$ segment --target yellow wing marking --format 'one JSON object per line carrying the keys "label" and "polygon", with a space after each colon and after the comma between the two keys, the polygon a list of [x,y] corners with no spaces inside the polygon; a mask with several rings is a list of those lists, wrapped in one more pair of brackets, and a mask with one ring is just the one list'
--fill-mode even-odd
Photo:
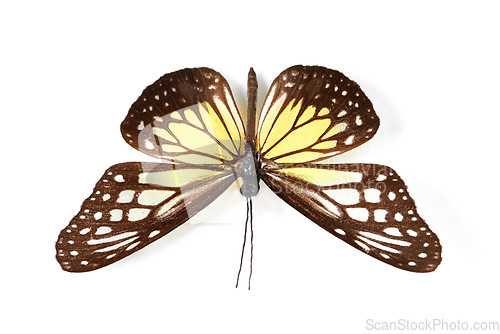
{"label": "yellow wing marking", "polygon": [[330,169],[326,169],[306,167],[289,167],[287,168],[283,168],[279,170],[280,172],[303,180],[320,186],[328,186],[341,184],[355,182],[360,182],[362,179],[362,174],[357,172],[349,172]]}
{"label": "yellow wing marking", "polygon": [[[259,135],[259,148],[265,159],[273,159],[278,163],[292,163],[302,161],[312,161],[320,158],[324,156],[324,152],[316,152],[311,150],[321,150],[332,149],[337,146],[337,140],[329,140],[335,135],[347,129],[347,123],[340,123],[333,126],[331,118],[320,118],[314,119],[315,116],[319,117],[324,116],[330,113],[329,108],[323,108],[317,112],[317,107],[310,105],[306,107],[303,104],[303,99],[299,100],[293,99],[285,106],[283,105],[287,94],[283,94],[275,103],[269,106],[269,109],[261,122],[261,129]],[[272,97],[274,93],[270,93],[268,99]]]}
{"label": "yellow wing marking", "polygon": [[318,116],[325,116],[329,114],[330,112],[331,111],[327,108],[323,108],[319,111]]}
{"label": "yellow wing marking", "polygon": [[179,155],[175,157],[175,160],[181,162],[181,163],[194,164],[200,165],[201,164],[220,164],[224,163],[219,159],[214,157],[199,155],[201,154],[192,153],[190,154],[189,153],[185,154]]}
{"label": "yellow wing marking", "polygon": [[236,153],[239,149],[238,145],[236,145],[235,141],[240,142],[242,141],[241,133],[236,124],[233,117],[232,117],[231,113],[226,107],[221,100],[216,97],[214,99],[217,108],[221,115],[223,121],[227,128],[227,129],[221,124],[223,129],[227,134],[227,138],[232,141],[227,143],[227,145],[230,150],[233,150],[233,153]]}
{"label": "yellow wing marking", "polygon": [[233,140],[239,140],[241,144],[242,143],[244,139],[245,128],[242,122],[241,117],[235,117],[240,115],[239,114],[239,113],[235,104],[234,105],[234,100],[230,93],[230,91],[226,88],[228,87],[224,87],[224,93],[230,109],[230,113],[229,113],[232,119],[234,124],[236,125],[238,137],[234,136],[233,135]]}
{"label": "yellow wing marking", "polygon": [[172,153],[176,153],[187,152],[183,147],[176,145],[164,144],[163,143],[161,147],[163,151]]}
{"label": "yellow wing marking", "polygon": [[263,147],[261,148],[262,152],[266,151],[278,142],[278,141],[287,136],[287,133],[292,129],[302,105],[302,99],[294,106],[295,99],[292,99],[282,112],[278,115],[275,121],[271,131],[263,144]]}
{"label": "yellow wing marking", "polygon": [[312,148],[315,149],[330,149],[335,147],[337,143],[337,141],[335,140],[330,140],[332,141],[328,141],[322,142],[313,146]]}
{"label": "yellow wing marking", "polygon": [[172,132],[179,140],[181,145],[191,150],[206,153],[216,158],[219,157],[226,160],[231,160],[231,155],[227,152],[219,145],[204,131],[200,129],[195,128],[190,125],[186,123],[172,123],[168,126]]}
{"label": "yellow wing marking", "polygon": [[157,205],[165,200],[174,194],[175,192],[171,190],[144,190],[139,194],[138,199],[138,203],[142,205],[153,206]]}
{"label": "yellow wing marking", "polygon": [[281,158],[274,160],[278,163],[293,163],[305,161],[311,161],[315,160],[324,155],[323,153],[310,151],[303,151],[295,153],[294,153]]}
{"label": "yellow wing marking", "polygon": [[267,141],[271,129],[273,129],[273,133],[276,129],[273,125],[274,121],[278,115],[278,114],[281,109],[286,98],[286,94],[283,94],[270,108],[266,114],[265,114],[261,123],[261,129],[258,138],[261,142],[259,144],[262,152],[262,147]]}
{"label": "yellow wing marking", "polygon": [[[155,145],[159,145],[159,149],[166,153],[173,153],[172,158],[180,162],[196,164],[221,164],[225,160],[230,161],[242,151],[243,126],[239,117],[238,111],[234,105],[227,107],[220,99],[216,98],[214,107],[206,102],[200,103],[168,114],[145,127],[144,135],[148,136],[149,131],[148,127],[152,127],[151,131],[156,136],[155,140],[145,139],[146,149],[151,150],[155,149]],[[232,98],[228,91],[228,97]]]}
{"label": "yellow wing marking", "polygon": [[[265,153],[264,157],[270,159],[291,152],[302,150],[316,143],[318,138],[323,134],[330,125],[331,121],[328,119],[318,119],[297,128],[287,135],[274,147]],[[297,160],[296,154],[291,154],[280,158],[276,159],[276,163],[291,163],[303,160]],[[323,155],[323,153],[317,152],[298,152],[297,154],[302,153],[309,153],[308,156],[314,159]]]}
{"label": "yellow wing marking", "polygon": [[176,141],[176,139],[169,133],[165,129],[155,126],[153,126],[152,130],[155,135],[160,137],[170,142],[175,143]]}
{"label": "yellow wing marking", "polygon": [[193,169],[183,169],[154,172],[148,172],[139,174],[139,184],[145,184],[156,185],[166,187],[180,187],[185,185],[196,180],[202,179],[206,177],[211,176],[222,173],[222,172],[204,169],[191,168]]}
{"label": "yellow wing marking", "polygon": [[327,133],[323,135],[323,138],[329,138],[343,131],[347,128],[347,124],[345,123],[339,123],[332,127]]}
{"label": "yellow wing marking", "polygon": [[236,155],[238,154],[231,137],[224,127],[223,123],[211,105],[205,102],[198,105],[202,119],[203,123],[205,124],[206,130],[210,133],[219,141],[220,145],[216,145],[219,156],[223,156],[228,153]]}
{"label": "yellow wing marking", "polygon": [[177,112],[173,112],[169,114],[172,119],[177,120],[181,120],[182,122],[182,118],[179,112],[175,111]]}
{"label": "yellow wing marking", "polygon": [[[271,127],[267,125],[265,129],[266,133],[263,132],[263,128],[264,121],[268,115],[269,113],[270,107],[276,91],[276,85],[272,85],[274,86],[271,86],[266,99],[259,115],[258,122],[258,127],[259,131],[258,133],[257,140],[259,140],[259,137],[262,138],[268,134]],[[285,97],[281,97],[283,98],[282,104],[283,102]],[[262,114],[265,112],[267,114]]]}
{"label": "yellow wing marking", "polygon": [[314,117],[316,110],[317,109],[313,106],[310,106],[306,108],[306,109],[300,117],[297,122],[296,126],[299,126],[306,122],[310,120]]}
{"label": "yellow wing marking", "polygon": [[184,115],[187,121],[191,124],[192,124],[201,129],[203,129],[203,125],[198,117],[192,109],[187,109],[186,111],[185,109]]}

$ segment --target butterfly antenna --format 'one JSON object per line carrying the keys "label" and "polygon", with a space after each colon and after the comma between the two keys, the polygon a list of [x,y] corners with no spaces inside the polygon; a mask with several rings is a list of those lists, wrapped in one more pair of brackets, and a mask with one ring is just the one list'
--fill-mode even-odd
{"label": "butterfly antenna", "polygon": [[247,216],[245,224],[245,228],[243,244],[242,249],[239,269],[237,277],[236,288],[238,287],[240,275],[241,273],[244,256],[244,254],[246,243],[248,224],[250,221],[250,268],[248,282],[248,290],[250,290],[250,285],[252,273],[253,255],[253,215],[252,202],[251,197],[247,197]]}
{"label": "butterfly antenna", "polygon": [[253,216],[252,201],[251,197],[249,197],[247,203],[249,203],[250,223],[250,248],[251,246],[250,253],[250,270],[248,282],[248,290],[250,290],[250,285],[252,273],[253,255]]}
{"label": "butterfly antenna", "polygon": [[242,268],[243,261],[245,248],[246,243],[247,229],[250,214],[251,200],[249,203],[249,198],[247,198],[247,216],[245,224],[244,235],[244,237],[242,249],[240,262],[239,269],[237,277],[236,288],[238,287],[239,280]]}

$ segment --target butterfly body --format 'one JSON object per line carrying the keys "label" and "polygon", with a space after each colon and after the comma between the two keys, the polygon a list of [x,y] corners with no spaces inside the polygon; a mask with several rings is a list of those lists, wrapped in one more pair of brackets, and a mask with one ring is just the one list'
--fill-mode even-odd
{"label": "butterfly body", "polygon": [[247,142],[245,145],[244,152],[240,160],[236,163],[235,168],[235,174],[237,178],[241,178],[242,183],[240,187],[240,191],[243,196],[248,197],[252,197],[256,196],[259,190],[260,177],[258,173],[260,169],[260,162],[258,158],[251,148],[251,147]]}
{"label": "butterfly body", "polygon": [[251,216],[251,198],[258,194],[260,179],[282,199],[325,230],[357,249],[381,261],[401,269],[417,272],[431,272],[441,263],[441,246],[437,237],[419,215],[403,181],[394,170],[386,166],[371,164],[326,164],[321,161],[359,146],[374,136],[379,126],[379,120],[370,101],[356,83],[337,71],[318,66],[297,65],[284,70],[272,83],[260,113],[256,111],[257,81],[253,68],[249,71],[247,96],[248,100],[247,118],[243,120],[236,106],[229,85],[219,72],[206,68],[194,68],[168,73],[146,88],[133,104],[121,126],[122,135],[126,142],[141,152],[163,160],[163,164],[131,162],[115,165],[108,169],[78,213],[60,234],[56,246],[58,260],[64,270],[78,272],[98,269],[124,258],[170,232],[208,205],[235,181],[240,182],[240,193],[247,198],[247,209]]}

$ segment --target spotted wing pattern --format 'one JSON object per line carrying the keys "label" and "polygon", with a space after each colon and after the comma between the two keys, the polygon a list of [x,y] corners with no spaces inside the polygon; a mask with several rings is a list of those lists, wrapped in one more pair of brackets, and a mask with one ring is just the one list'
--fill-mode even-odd
{"label": "spotted wing pattern", "polygon": [[297,65],[283,71],[273,82],[267,96],[259,120],[257,139],[258,148],[261,152],[263,160],[270,160],[277,163],[303,163],[319,161],[340,153],[347,151],[360,145],[373,137],[379,126],[379,120],[370,101],[355,82],[349,79],[340,72],[317,66],[305,66]]}
{"label": "spotted wing pattern", "polygon": [[241,155],[244,137],[244,127],[229,86],[227,82],[221,74],[211,69],[205,68],[193,68],[170,73],[163,76],[145,89],[139,98],[132,105],[127,116],[121,125],[121,131],[124,138],[131,146],[149,155],[160,158],[180,163],[200,164],[233,164]]}
{"label": "spotted wing pattern", "polygon": [[218,197],[234,180],[231,169],[216,167],[130,162],[115,165],[109,168],[97,184],[91,196],[84,201],[80,211],[61,232],[56,245],[58,262],[64,270],[74,272],[89,271],[103,267],[119,260],[133,253],[165,235],[186,221]]}
{"label": "spotted wing pattern", "polygon": [[276,194],[307,217],[326,230],[356,248],[386,263],[405,270],[417,272],[432,272],[441,262],[441,248],[438,237],[432,232],[422,218],[418,215],[414,201],[410,197],[404,183],[394,170],[386,166],[370,164],[291,164],[278,166],[266,166],[261,173],[262,179]]}

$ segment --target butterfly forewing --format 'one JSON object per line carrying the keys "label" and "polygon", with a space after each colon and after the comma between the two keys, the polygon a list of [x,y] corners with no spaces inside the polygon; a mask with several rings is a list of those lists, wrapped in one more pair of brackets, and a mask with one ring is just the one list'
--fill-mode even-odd
{"label": "butterfly forewing", "polygon": [[394,170],[386,166],[370,164],[295,164],[267,167],[261,173],[262,179],[276,194],[307,217],[326,230],[358,249],[382,261],[402,269],[417,272],[433,271],[441,261],[441,246],[437,237],[418,214],[414,202],[410,197],[404,183]]}
{"label": "butterfly forewing", "polygon": [[233,164],[241,155],[244,137],[244,127],[239,112],[236,107],[229,85],[221,74],[208,68],[193,68],[170,73],[163,76],[145,89],[141,95],[131,107],[127,116],[121,125],[121,131],[124,138],[129,144],[140,151],[152,156],[176,162],[195,164]]}
{"label": "butterfly forewing", "polygon": [[379,121],[371,103],[356,83],[337,71],[317,66],[302,66],[298,65],[285,70],[273,81],[260,116],[257,138],[258,148],[261,152],[263,160],[270,160],[277,163],[304,163],[318,161],[349,150],[358,146],[370,139],[378,129]]}
{"label": "butterfly forewing", "polygon": [[221,166],[199,166],[131,162],[115,165],[109,168],[98,182],[91,196],[84,201],[80,211],[62,231],[56,244],[57,252],[57,259],[64,270],[75,272],[94,270],[115,262],[135,252],[168,233],[186,221],[218,197],[235,180],[232,171]]}

